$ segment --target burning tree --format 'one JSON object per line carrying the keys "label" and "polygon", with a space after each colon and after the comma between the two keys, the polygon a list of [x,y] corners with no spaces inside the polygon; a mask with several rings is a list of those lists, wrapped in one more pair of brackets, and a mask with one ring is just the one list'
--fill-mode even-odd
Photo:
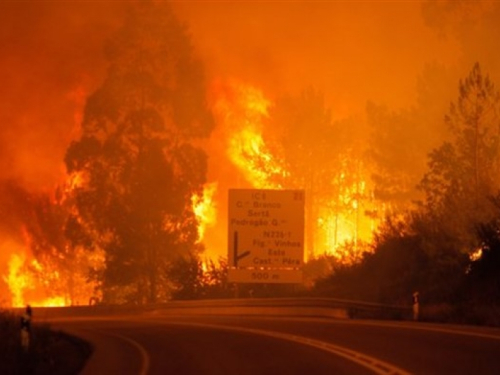
{"label": "burning tree", "polygon": [[270,111],[269,126],[265,128],[265,138],[287,172],[277,176],[281,185],[290,188],[306,189],[306,232],[307,250],[311,258],[320,255],[326,251],[334,253],[336,257],[349,261],[353,254],[340,254],[339,245],[346,241],[351,241],[355,244],[360,236],[363,211],[368,208],[364,202],[369,196],[369,190],[366,181],[366,172],[362,157],[362,137],[353,133],[359,126],[348,121],[333,121],[330,110],[325,105],[322,93],[312,89],[303,90],[298,96],[290,96],[278,99]]}
{"label": "burning tree", "polygon": [[71,230],[70,209],[71,205],[64,185],[59,186],[53,193],[41,192],[30,192],[13,181],[2,183],[0,190],[4,196],[9,197],[9,205],[2,205],[7,211],[10,224],[9,233],[13,238],[5,250],[10,255],[8,263],[8,275],[3,277],[12,295],[11,306],[23,306],[28,303],[37,306],[56,306],[86,303],[94,291],[95,284],[89,281],[89,271],[101,268],[100,253],[96,252],[89,255],[85,248],[79,242],[67,240],[66,231]]}
{"label": "burning tree", "polygon": [[[339,272],[331,276],[322,287],[331,288],[329,292],[345,298],[360,298],[392,303],[404,301],[415,289],[425,291],[426,302],[430,304],[456,303],[468,299],[478,302],[496,303],[497,279],[491,274],[491,264],[496,264],[498,238],[498,197],[494,199],[500,188],[499,152],[500,129],[499,112],[500,96],[493,84],[476,63],[466,78],[459,83],[459,96],[451,106],[445,121],[451,131],[449,139],[429,154],[429,169],[423,177],[419,186],[425,195],[425,200],[419,208],[402,215],[393,215],[380,227],[373,243],[373,253],[364,257],[360,265],[353,269]],[[485,259],[479,254],[482,250],[485,255]]]}
{"label": "burning tree", "polygon": [[402,211],[407,208],[412,200],[416,199],[416,186],[423,172],[425,165],[422,161],[424,154],[429,149],[421,145],[426,138],[422,128],[418,126],[420,121],[415,110],[402,110],[395,112],[390,112],[388,108],[370,103],[367,107],[368,120],[371,126],[369,157],[373,165],[372,178],[375,184],[375,198],[385,204],[389,211]]}
{"label": "burning tree", "polygon": [[174,16],[168,4],[147,2],[133,5],[124,25],[110,42],[106,50],[109,63],[109,73],[101,87],[88,98],[85,108],[81,137],[68,148],[65,159],[68,172],[80,176],[81,183],[73,192],[74,205],[73,218],[74,227],[82,229],[72,232],[75,238],[83,232],[91,238],[93,247],[103,249],[105,253],[105,271],[100,277],[103,283],[104,298],[109,301],[117,301],[114,292],[127,290],[128,299],[141,300],[140,296],[147,296],[147,302],[155,302],[161,293],[163,269],[175,256],[201,249],[197,239],[197,223],[192,203],[193,195],[201,196],[206,177],[207,162],[205,153],[193,144],[196,139],[208,136],[213,127],[212,118],[205,105],[205,91],[202,64],[194,58],[187,31]]}
{"label": "burning tree", "polygon": [[[329,109],[325,105],[322,93],[313,89],[304,90],[297,96],[289,95],[272,102],[256,87],[238,81],[217,87],[214,111],[223,127],[229,160],[241,171],[246,181],[256,188],[277,189],[306,189],[306,249],[310,258],[327,252],[347,262],[354,262],[358,238],[367,239],[371,234],[372,219],[363,215],[369,208],[370,189],[368,185],[366,168],[362,160],[364,138],[358,123],[353,123],[349,120],[333,121]],[[352,134],[355,130],[361,134]]]}

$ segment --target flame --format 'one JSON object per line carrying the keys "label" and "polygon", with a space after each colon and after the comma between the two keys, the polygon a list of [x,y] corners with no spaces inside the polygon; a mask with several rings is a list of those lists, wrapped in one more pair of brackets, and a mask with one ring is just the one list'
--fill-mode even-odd
{"label": "flame", "polygon": [[67,180],[66,187],[66,192],[69,193],[74,190],[83,186],[84,186],[87,181],[83,171],[79,172],[75,172],[70,175]]}
{"label": "flame", "polygon": [[482,257],[483,253],[483,249],[482,248],[478,248],[472,252],[469,256],[469,260],[473,262],[478,260]]}
{"label": "flame", "polygon": [[[10,254],[8,261],[8,270],[1,280],[5,282],[10,292],[11,298],[10,305],[14,307],[21,307],[26,305],[50,307],[87,304],[92,297],[101,299],[96,290],[98,285],[96,281],[89,281],[87,276],[90,269],[100,270],[104,267],[105,261],[104,252],[98,249],[91,250],[78,247],[69,249],[69,244],[62,244],[62,248],[55,249],[43,242],[37,244],[35,237],[43,234],[43,230],[37,228],[38,222],[34,221],[29,225],[35,228],[36,235],[23,225],[20,230],[23,243],[16,243],[9,241],[3,244],[1,249],[4,254]],[[86,182],[83,175],[75,173],[67,177],[66,183],[57,191],[62,192],[62,197],[55,194],[51,196],[50,203],[58,209],[57,205],[64,205],[71,196],[71,192],[81,186]],[[60,232],[63,239],[62,228],[50,228],[53,233]],[[63,225],[64,220],[54,220],[54,224],[59,222]],[[33,249],[37,249],[35,258]],[[51,214],[49,209],[47,216]]]}
{"label": "flame", "polygon": [[[41,283],[43,284],[47,280],[38,280],[35,275],[44,272],[43,267],[35,260],[28,261],[24,254],[13,253],[9,262],[9,271],[7,277],[4,278],[8,285],[12,296],[11,307],[22,307],[26,305],[50,307],[63,306],[67,305],[65,297],[59,296],[39,297],[32,296],[28,302],[28,294],[39,288]],[[59,280],[59,275],[56,271],[51,276]]]}
{"label": "flame", "polygon": [[[218,85],[213,111],[219,126],[220,137],[227,160],[236,167],[247,184],[255,188],[277,189],[291,188],[283,185],[290,173],[286,169],[278,151],[274,150],[264,135],[264,126],[270,119],[270,109],[272,102],[262,91],[253,85],[234,81]],[[24,245],[10,246],[3,254],[11,254],[8,260],[8,271],[2,278],[10,290],[12,306],[24,306],[29,303],[34,306],[60,306],[86,304],[93,298],[101,299],[95,293],[97,282],[89,282],[86,277],[88,269],[101,270],[105,267],[104,251],[80,248],[59,250],[62,259],[33,257],[35,245],[28,231],[24,230]],[[355,243],[373,230],[373,224],[364,222],[360,213],[367,208],[359,197],[368,191],[367,178],[360,178],[354,183],[344,181],[344,175],[353,172],[347,167],[336,177],[343,190],[336,197],[332,195],[331,200],[339,202],[333,206],[312,207],[316,214],[316,232],[313,238],[317,256],[322,253],[332,255],[346,263],[352,263],[359,255],[354,248],[340,246],[346,242]],[[192,196],[191,204],[198,222],[198,243],[207,244],[207,228],[214,227],[217,223],[217,209],[216,194],[224,180],[205,184],[202,194]],[[52,204],[71,204],[71,193],[88,183],[86,175],[79,173],[67,175],[60,191],[63,195],[53,199]],[[212,246],[214,251],[225,246]],[[222,233],[218,232],[210,235],[216,237]],[[41,249],[48,252],[55,249]]]}
{"label": "flame", "polygon": [[[224,130],[226,153],[229,160],[240,172],[251,186],[255,188],[279,189],[288,187],[277,181],[284,181],[291,174],[285,168],[279,156],[271,151],[263,135],[264,125],[267,120],[272,120],[269,110],[273,103],[261,90],[252,85],[232,80],[223,84],[217,82],[215,86],[216,98],[214,105],[214,112],[219,124]],[[357,245],[360,240],[369,240],[374,230],[374,219],[367,218],[363,214],[367,207],[360,197],[369,195],[368,183],[369,173],[361,174],[358,161],[346,156],[352,162],[343,162],[342,168],[334,178],[342,188],[337,196],[333,195],[327,200],[339,202],[333,206],[323,205],[312,208],[317,213],[316,232],[314,238],[315,255],[327,254],[333,256],[343,263],[352,263],[359,258]],[[346,176],[353,175],[352,165],[356,165],[357,179],[348,182]]]}
{"label": "flame", "polygon": [[8,285],[12,295],[12,300],[11,305],[14,307],[19,307],[24,306],[23,290],[27,288],[29,282],[26,277],[21,271],[22,267],[24,263],[24,258],[17,254],[13,254],[9,262],[9,271],[8,276],[3,278]]}
{"label": "flame", "polygon": [[22,252],[15,252],[10,257],[8,274],[2,278],[7,284],[11,294],[11,307],[17,307],[29,305],[41,307],[51,307],[87,304],[91,297],[96,297],[96,283],[87,280],[85,271],[89,268],[99,269],[104,263],[104,253],[97,251],[90,253],[81,249],[76,251],[76,256],[74,262],[69,269],[59,269],[49,264],[43,264]]}
{"label": "flame", "polygon": [[214,195],[217,190],[217,185],[216,181],[215,183],[209,183],[204,186],[203,192],[201,196],[197,195],[198,194],[193,195],[192,200],[193,210],[197,219],[198,223],[198,243],[203,242],[203,241],[207,227],[212,227],[216,224],[217,220],[217,213],[216,206],[214,200]]}
{"label": "flame", "polygon": [[219,88],[216,102],[214,106],[214,111],[219,121],[220,125],[224,127],[226,135],[226,152],[229,159],[241,172],[247,181],[257,188],[281,188],[280,184],[273,182],[273,176],[286,174],[278,159],[270,152],[262,136],[263,122],[269,115],[268,111],[271,104],[270,100],[265,97],[262,91],[253,86],[231,81],[226,87]]}

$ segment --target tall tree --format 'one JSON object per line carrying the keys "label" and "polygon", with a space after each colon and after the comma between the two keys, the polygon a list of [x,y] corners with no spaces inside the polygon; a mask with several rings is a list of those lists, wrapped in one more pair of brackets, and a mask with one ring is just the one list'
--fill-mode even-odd
{"label": "tall tree", "polygon": [[368,122],[371,128],[370,139],[370,147],[368,151],[368,155],[373,166],[372,178],[375,185],[375,198],[396,211],[406,208],[417,196],[415,186],[418,182],[425,168],[424,157],[427,150],[421,147],[422,130],[418,125],[418,121],[415,110],[402,110],[390,112],[387,108],[370,103],[367,107]]}
{"label": "tall tree", "polygon": [[322,94],[312,89],[301,91],[298,97],[285,97],[277,101],[271,113],[274,124],[271,128],[278,132],[278,143],[281,147],[280,151],[287,173],[283,186],[304,189],[306,193],[306,246],[310,256],[314,256],[315,234],[317,230],[318,206],[318,195],[316,190],[322,186],[320,180],[325,175],[320,172],[325,170],[328,164],[326,154],[328,147],[328,141],[332,126],[331,115],[325,106]]}
{"label": "tall tree", "polygon": [[500,95],[487,75],[482,74],[479,64],[476,63],[466,79],[459,82],[459,96],[456,102],[451,104],[449,112],[445,120],[451,132],[451,140],[444,143],[429,154],[429,169],[421,181],[419,186],[425,194],[425,206],[429,211],[449,222],[450,230],[455,231],[458,236],[469,236],[474,234],[474,227],[477,223],[489,221],[493,215],[494,209],[491,200],[500,187],[500,120],[499,115]]}
{"label": "tall tree", "polygon": [[421,199],[422,193],[416,188],[427,168],[426,161],[429,151],[439,146],[447,137],[447,128],[443,121],[443,114],[448,110],[450,100],[455,93],[455,79],[448,68],[437,63],[431,63],[424,67],[417,80],[417,99],[415,104],[409,108],[399,109],[390,109],[383,105],[368,103],[366,111],[370,134],[368,155],[372,168],[372,177],[374,184],[374,198],[385,207],[385,211],[399,212],[408,209],[416,200]]}
{"label": "tall tree", "polygon": [[[271,109],[269,119],[270,123],[264,135],[274,154],[279,155],[287,174],[281,175],[281,187],[304,189],[306,193],[306,248],[311,258],[327,250],[326,243],[322,249],[314,249],[318,242],[317,233],[334,231],[335,245],[337,244],[338,221],[341,214],[355,216],[353,238],[357,236],[357,216],[362,207],[360,203],[367,191],[364,181],[363,163],[361,163],[362,137],[355,133],[359,127],[350,121],[334,122],[329,108],[325,104],[323,93],[313,89],[306,89],[296,96],[290,96],[279,99]],[[332,217],[337,224],[333,229],[325,229],[325,216]]]}
{"label": "tall tree", "polygon": [[200,194],[206,178],[207,161],[205,153],[193,144],[194,139],[209,136],[214,124],[205,104],[205,89],[202,65],[194,56],[187,30],[174,16],[167,3],[148,1],[132,5],[126,22],[106,48],[109,64],[108,76],[100,88],[88,98],[85,108],[81,138],[71,144],[67,151],[65,160],[68,172],[79,176],[82,182],[74,191],[76,219],[106,253],[106,269],[103,276],[104,298],[113,300],[112,291],[123,287],[134,288],[133,298],[147,297],[147,301],[154,302],[159,294],[161,269],[177,255],[196,249],[197,225],[191,202],[194,193]]}

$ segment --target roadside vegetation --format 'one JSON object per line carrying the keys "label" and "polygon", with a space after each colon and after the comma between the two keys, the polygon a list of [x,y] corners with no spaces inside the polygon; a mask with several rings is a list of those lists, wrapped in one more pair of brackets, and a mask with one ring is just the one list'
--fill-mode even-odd
{"label": "roadside vegetation", "polygon": [[49,324],[33,324],[30,345],[27,350],[21,346],[20,333],[20,315],[10,311],[0,311],[0,374],[5,375],[71,375],[78,374],[91,352],[91,347],[86,342],[61,332],[51,330]]}
{"label": "roadside vegetation", "polygon": [[[331,109],[326,106],[323,94],[313,88],[276,100],[263,127],[262,138],[273,158],[250,154],[245,156],[248,165],[253,165],[263,178],[259,186],[303,189],[308,197],[304,224],[308,262],[304,267],[305,285],[232,284],[227,281],[227,260],[206,263],[203,258],[204,244],[197,239],[197,221],[192,206],[193,193],[200,194],[207,179],[207,154],[192,140],[209,136],[215,125],[201,98],[206,89],[200,63],[190,55],[189,36],[168,9],[159,15],[155,4],[137,8],[110,44],[110,74],[103,86],[87,99],[81,137],[68,148],[65,160],[68,172],[88,176],[88,182],[74,191],[66,227],[66,238],[74,249],[95,247],[105,251],[106,268],[93,274],[102,290],[102,302],[145,304],[181,299],[300,296],[323,296],[411,307],[413,294],[419,291],[422,320],[498,325],[500,244],[500,93],[478,62],[472,65],[457,85],[444,83],[450,95],[445,106],[431,89],[444,72],[438,67],[429,67],[422,76],[418,102],[412,109],[391,110],[375,103],[367,103],[365,128],[353,120],[333,121]],[[370,218],[379,228],[369,243],[361,243],[361,217]],[[349,216],[356,229],[348,244],[338,238],[340,220]],[[164,46],[170,46],[175,59],[164,64]],[[177,91],[171,92],[168,75],[178,78]],[[335,241],[325,241],[325,227],[334,235]],[[176,98],[194,100],[188,107]],[[144,43],[165,38],[164,43]],[[148,79],[129,80],[137,75]]]}
{"label": "roadside vegetation", "polygon": [[[214,100],[218,105],[211,109],[206,105],[207,92],[212,91],[188,30],[165,2],[146,1],[132,4],[124,23],[106,43],[107,76],[85,100],[78,137],[69,144],[63,161],[70,181],[52,194],[33,195],[11,180],[0,187],[10,214],[19,212],[18,227],[36,261],[33,275],[72,304],[78,304],[79,285],[96,286],[91,300],[104,304],[136,305],[162,303],[171,299],[256,298],[295,296],[315,296],[348,299],[398,306],[411,306],[413,293],[419,292],[422,320],[500,325],[500,93],[478,62],[467,67],[459,83],[447,84],[446,69],[438,64],[426,67],[419,78],[418,99],[411,108],[391,109],[370,101],[362,118],[343,118],[326,105],[324,94],[312,87],[296,94],[285,93],[271,105],[252,85],[213,87],[213,96],[232,97],[236,103]],[[236,286],[227,280],[228,260],[204,261],[205,248],[199,231],[202,220],[193,204],[204,194],[208,179],[210,153],[206,143],[223,121],[217,117],[230,119],[236,135],[250,134],[251,153],[243,147],[237,159],[258,177],[253,179],[232,161],[226,175],[248,186],[304,190],[307,198],[304,224],[308,262],[304,266],[304,285],[249,284]],[[19,348],[16,318],[7,313],[1,315],[5,363],[20,363],[30,371],[42,364],[53,364],[48,348],[57,347],[63,336],[43,326],[35,328],[33,346],[27,354]],[[376,235],[362,243],[362,233],[370,233],[377,227]],[[262,121],[251,132],[242,125]],[[495,5],[495,18],[500,12],[500,7]],[[227,249],[209,249],[223,254]],[[27,265],[19,273],[31,270]]]}
{"label": "roadside vegetation", "polygon": [[[231,294],[260,297],[291,295],[321,296],[379,303],[400,306],[411,306],[413,292],[420,294],[421,320],[489,325],[500,326],[500,116],[500,94],[487,74],[483,73],[479,64],[475,64],[467,76],[459,82],[458,96],[443,119],[449,130],[449,137],[428,154],[428,167],[415,187],[420,192],[420,199],[411,206],[405,206],[399,200],[406,185],[391,184],[386,204],[393,210],[387,210],[372,242],[365,244],[357,243],[359,258],[347,265],[331,255],[313,258],[305,265],[306,286],[298,288],[284,286],[260,285],[246,286]],[[169,276],[174,284],[173,298],[196,298],[223,295],[221,289],[230,294],[228,284],[213,270],[207,273],[201,272],[201,262],[193,257],[188,263],[176,263]],[[393,162],[373,157],[382,180],[384,175],[396,176],[405,172],[388,168]],[[391,115],[378,113],[372,121],[390,124],[389,120],[380,121],[380,117]],[[393,133],[392,143],[398,143],[397,134]],[[378,155],[374,145],[372,155]],[[332,254],[339,249],[327,249]]]}

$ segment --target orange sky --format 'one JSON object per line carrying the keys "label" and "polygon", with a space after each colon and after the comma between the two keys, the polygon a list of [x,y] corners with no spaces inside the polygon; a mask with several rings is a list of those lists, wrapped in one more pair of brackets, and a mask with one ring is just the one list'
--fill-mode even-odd
{"label": "orange sky", "polygon": [[[341,118],[364,111],[367,99],[394,108],[411,105],[415,99],[417,78],[427,63],[439,62],[457,72],[457,80],[470,69],[469,61],[484,60],[488,71],[498,70],[498,48],[491,48],[499,33],[493,25],[500,23],[486,18],[484,30],[464,33],[467,51],[449,33],[445,38],[425,24],[420,1],[175,1],[172,7],[189,27],[195,48],[206,64],[209,78],[235,78],[262,88],[269,97],[313,86],[323,91],[335,118]],[[63,170],[62,158],[69,142],[76,133],[75,113],[81,111],[84,96],[78,97],[77,92],[85,94],[96,88],[106,73],[102,50],[105,41],[122,22],[126,1],[102,1],[71,2],[35,1],[28,7],[27,3],[5,2],[0,3],[0,166],[0,178],[16,178],[29,187],[49,186],[58,181]],[[492,32],[491,38],[483,38],[479,44],[472,40]],[[448,20],[435,10],[437,20]],[[464,59],[468,63],[457,68]],[[472,55],[464,58],[465,52]]]}
{"label": "orange sky", "polygon": [[398,107],[410,105],[415,98],[416,78],[426,63],[435,62],[452,65],[457,63],[460,51],[456,43],[444,38],[439,38],[433,30],[426,26],[421,15],[421,4],[417,1],[258,2],[179,2],[174,5],[180,17],[188,20],[194,41],[207,65],[211,74],[218,77],[237,77],[263,87],[265,91],[274,94],[300,90],[309,85],[316,87],[324,91],[338,117],[344,117],[355,111],[362,111],[368,99]]}
{"label": "orange sky", "polygon": [[[394,108],[409,107],[415,103],[417,81],[427,63],[441,63],[457,81],[466,75],[476,60],[498,83],[500,78],[500,50],[497,45],[500,37],[500,6],[494,1],[475,2],[438,0],[422,8],[423,2],[410,0],[310,1],[173,1],[173,9],[189,28],[195,49],[206,65],[209,81],[220,79],[236,79],[259,87],[270,98],[312,86],[323,91],[335,119],[362,115],[368,100]],[[0,2],[0,180],[13,179],[29,190],[37,191],[52,188],[64,175],[63,157],[70,141],[78,134],[78,116],[81,112],[86,95],[97,87],[107,72],[102,48],[106,40],[122,22],[127,1],[96,0],[68,1],[33,0],[21,2]],[[438,92],[453,92],[455,96],[441,99],[448,102],[456,98],[456,86]],[[220,163],[221,154],[210,158],[216,163]],[[0,211],[5,204],[6,197],[0,197]],[[221,171],[220,164],[215,164],[211,170]],[[7,227],[0,222],[0,232],[5,232]]]}

